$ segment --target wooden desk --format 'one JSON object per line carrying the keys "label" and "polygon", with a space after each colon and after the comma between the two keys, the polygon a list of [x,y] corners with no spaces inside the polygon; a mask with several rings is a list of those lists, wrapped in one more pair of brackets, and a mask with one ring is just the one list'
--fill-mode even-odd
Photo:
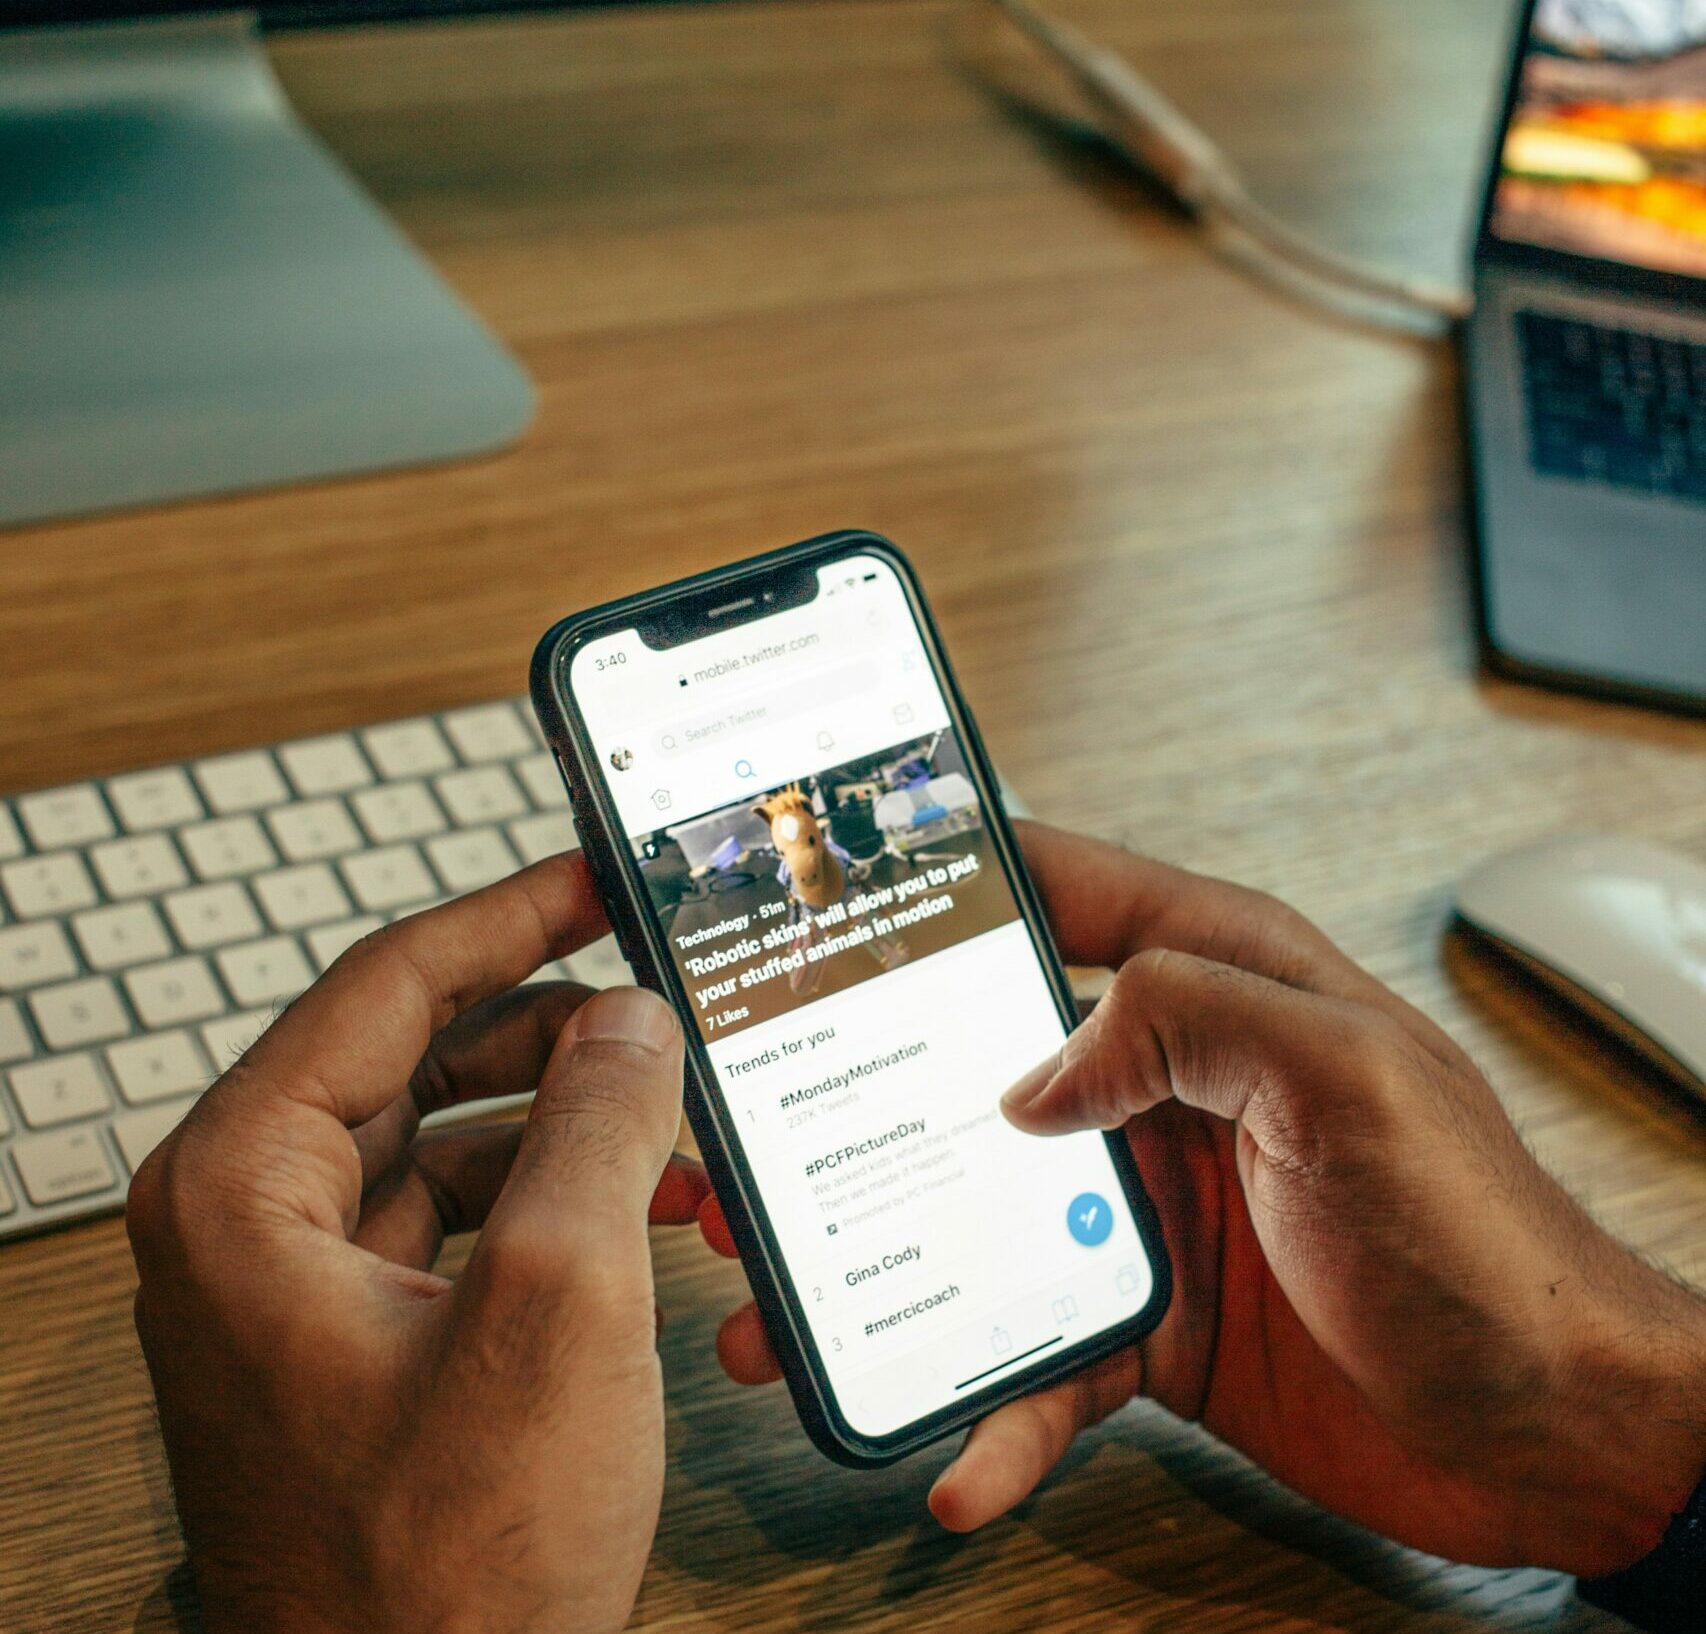
{"label": "wooden desk", "polygon": [[[990,103],[953,65],[944,4],[861,3],[644,11],[291,37],[275,53],[295,101],[520,353],[542,386],[540,420],[520,449],[491,462],[0,536],[0,788],[19,788],[518,691],[535,634],[561,610],[843,523],[871,524],[904,541],[922,567],[997,758],[1041,811],[1288,895],[1478,1051],[1544,1156],[1634,1241],[1697,1273],[1706,1236],[1706,1135],[1589,1035],[1441,942],[1451,883],[1488,852],[1562,828],[1618,827],[1706,852],[1706,726],[1482,683],[1473,672],[1465,599],[1453,360],[1447,347],[1339,329],[1248,285],[1139,192],[1087,169]],[[739,1273],[676,1238],[661,1246],[673,1470],[638,1624],[668,1629],[1456,1630],[1599,1626],[1553,1577],[1445,1569],[1318,1516],[1188,1430],[1137,1407],[1092,1436],[1022,1515],[967,1541],[941,1535],[921,1507],[942,1452],[875,1476],[836,1471],[810,1451],[781,1394],[737,1392],[710,1359],[714,1321],[740,1291]],[[1131,51],[1231,146],[1271,202],[1341,244],[1445,275],[1456,262],[1504,20],[1485,0],[1074,0],[1073,11]],[[111,1221],[0,1250],[0,1631],[173,1628],[182,1553],[129,1316],[130,1259]]]}

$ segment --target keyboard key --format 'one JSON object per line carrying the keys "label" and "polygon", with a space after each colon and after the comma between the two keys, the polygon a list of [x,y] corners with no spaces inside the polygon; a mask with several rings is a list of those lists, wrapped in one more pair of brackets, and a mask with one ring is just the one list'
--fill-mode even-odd
{"label": "keyboard key", "polygon": [[62,915],[95,904],[97,898],[94,883],[81,859],[73,853],[60,853],[55,855],[32,857],[0,866],[0,881],[16,916],[23,919]]}
{"label": "keyboard key", "polygon": [[200,1030],[204,1047],[217,1073],[222,1073],[235,1063],[272,1023],[277,1013],[270,1007],[230,1015],[204,1025]]}
{"label": "keyboard key", "polygon": [[221,816],[253,811],[289,800],[289,792],[271,756],[264,749],[234,753],[200,761],[193,768],[195,778],[210,809]]}
{"label": "keyboard key", "polygon": [[353,738],[345,734],[333,734],[285,745],[277,753],[298,795],[305,799],[346,792],[373,783],[373,775]]}
{"label": "keyboard key", "polygon": [[16,1202],[5,1176],[4,1170],[0,1168],[0,1217],[4,1217],[14,1211],[16,1207]]}
{"label": "keyboard key", "polygon": [[159,1029],[220,1015],[227,1009],[226,1001],[204,959],[196,956],[187,956],[131,970],[123,978],[133,1004],[145,1027]]}
{"label": "keyboard key", "polygon": [[632,985],[634,977],[614,935],[608,935],[568,958],[570,977],[587,985],[600,988],[619,985]]}
{"label": "keyboard key", "polygon": [[386,921],[375,915],[367,915],[316,928],[308,932],[306,938],[312,956],[322,973],[345,951],[370,933],[383,927]]}
{"label": "keyboard key", "polygon": [[197,951],[248,939],[263,934],[264,926],[247,892],[239,882],[226,881],[171,894],[164,899],[164,905],[180,943],[188,950]]}
{"label": "keyboard key", "polygon": [[495,829],[487,828],[449,835],[428,842],[426,850],[447,892],[456,895],[475,890],[513,873],[518,865],[516,857],[502,836]]}
{"label": "keyboard key", "polygon": [[160,894],[188,884],[188,873],[172,841],[163,835],[150,835],[128,840],[119,840],[94,847],[90,854],[102,886],[109,897],[119,900]]}
{"label": "keyboard key", "polygon": [[9,860],[22,855],[24,851],[23,837],[10,810],[4,803],[0,801],[0,861]]}
{"label": "keyboard key", "polygon": [[487,761],[516,759],[531,752],[536,746],[513,705],[506,701],[451,712],[443,717],[443,724],[463,761],[471,765]]}
{"label": "keyboard key", "polygon": [[13,1094],[26,1123],[33,1129],[46,1128],[92,1116],[108,1110],[112,1102],[95,1060],[85,1052],[17,1067],[9,1075]]}
{"label": "keyboard key", "polygon": [[371,840],[379,846],[442,832],[447,826],[443,813],[421,782],[406,782],[359,792],[351,797],[351,804]]}
{"label": "keyboard key", "polygon": [[104,801],[94,785],[84,784],[20,796],[16,802],[18,812],[33,844],[38,851],[50,851],[65,847],[78,847],[111,837],[116,830]]}
{"label": "keyboard key", "polygon": [[389,724],[369,729],[361,734],[366,750],[384,778],[394,781],[423,777],[455,765],[454,756],[437,726],[431,720],[414,720]]}
{"label": "keyboard key", "polygon": [[125,830],[133,833],[146,832],[197,821],[206,814],[186,772],[181,767],[170,767],[112,778],[106,785],[108,794]]}
{"label": "keyboard key", "polygon": [[220,972],[237,1003],[242,1006],[253,1007],[293,998],[310,986],[315,976],[295,938],[279,936],[226,949],[217,955]]}
{"label": "keyboard key", "polygon": [[539,752],[519,762],[515,769],[535,806],[545,812],[569,807],[569,797],[554,755],[548,752]]}
{"label": "keyboard key", "polygon": [[74,976],[78,968],[76,958],[61,926],[57,922],[45,921],[38,924],[18,926],[0,930],[0,991],[16,992]]}
{"label": "keyboard key", "polygon": [[104,977],[93,977],[35,991],[28,1000],[38,1030],[50,1050],[69,1050],[126,1036],[135,1030],[112,982]]}
{"label": "keyboard key", "polygon": [[331,868],[323,863],[315,863],[257,876],[252,884],[269,919],[276,930],[291,931],[345,917],[353,911],[350,901]]}
{"label": "keyboard key", "polygon": [[269,822],[280,851],[289,862],[298,863],[327,859],[360,849],[364,842],[348,812],[340,800],[327,799],[283,807],[269,814]]}
{"label": "keyboard key", "polygon": [[182,829],[179,836],[194,872],[203,880],[219,880],[258,872],[276,865],[278,858],[255,817],[245,815],[223,818]]}
{"label": "keyboard key", "polygon": [[155,908],[148,902],[130,902],[86,911],[72,918],[72,926],[85,961],[94,971],[110,971],[169,956],[173,950],[171,939]]}
{"label": "keyboard key", "polygon": [[108,1190],[117,1180],[96,1126],[83,1127],[18,1139],[11,1149],[27,1197],[39,1208]]}
{"label": "keyboard key", "polygon": [[22,1013],[16,1001],[9,999],[0,999],[0,1064],[29,1059],[34,1053],[34,1045],[24,1021]]}
{"label": "keyboard key", "polygon": [[194,1103],[195,1097],[138,1111],[124,1113],[112,1120],[112,1131],[126,1166],[133,1175],[152,1151],[178,1124]]}
{"label": "keyboard key", "polygon": [[438,886],[414,845],[399,845],[346,857],[339,865],[360,908],[371,911],[381,911],[420,901],[437,894]]}
{"label": "keyboard key", "polygon": [[566,811],[559,813],[544,813],[509,824],[509,835],[523,862],[529,864],[574,848],[577,843],[577,833],[572,817]]}
{"label": "keyboard key", "polygon": [[529,807],[520,787],[507,769],[501,766],[483,766],[445,774],[434,781],[437,792],[459,826],[468,827],[526,815]]}
{"label": "keyboard key", "polygon": [[133,1105],[145,1105],[205,1088],[211,1075],[192,1038],[184,1031],[167,1031],[110,1045],[106,1052],[109,1069],[123,1099]]}

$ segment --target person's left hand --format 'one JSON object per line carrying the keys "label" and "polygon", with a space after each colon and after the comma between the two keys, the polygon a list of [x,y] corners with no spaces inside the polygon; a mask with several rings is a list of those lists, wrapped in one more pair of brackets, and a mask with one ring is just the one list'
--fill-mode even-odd
{"label": "person's left hand", "polygon": [[[553,858],[481,893],[378,932],[347,953],[219,1080],[135,1176],[127,1218],[141,1281],[135,1312],[209,1631],[617,1630],[627,1621],[657,1523],[663,1474],[663,1418],[647,1219],[690,1222],[708,1190],[698,1165],[670,1154],[679,1126],[683,1040],[671,1010],[647,992],[517,983],[606,929],[583,859]],[[417,1134],[421,1115],[450,1103],[538,1088],[529,1120]],[[484,1228],[455,1284],[431,1270],[445,1233]]]}

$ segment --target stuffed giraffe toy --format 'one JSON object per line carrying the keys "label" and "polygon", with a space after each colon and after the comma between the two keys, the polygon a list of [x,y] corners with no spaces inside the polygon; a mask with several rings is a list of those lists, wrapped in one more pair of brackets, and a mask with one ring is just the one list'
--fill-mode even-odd
{"label": "stuffed giraffe toy", "polygon": [[850,856],[829,839],[798,782],[775,792],[754,810],[767,824],[782,864],[778,877],[795,901],[809,909],[822,911],[838,902],[844,893]]}
{"label": "stuffed giraffe toy", "polygon": [[[752,809],[768,826],[780,861],[776,877],[789,894],[790,922],[796,926],[795,945],[802,948],[816,939],[815,916],[839,902],[845,894],[854,859],[826,833],[800,783],[780,788]],[[871,956],[886,969],[906,958],[904,946],[891,937],[882,937],[866,945]],[[823,965],[807,964],[790,972],[790,986],[799,995],[815,990],[821,981]]]}

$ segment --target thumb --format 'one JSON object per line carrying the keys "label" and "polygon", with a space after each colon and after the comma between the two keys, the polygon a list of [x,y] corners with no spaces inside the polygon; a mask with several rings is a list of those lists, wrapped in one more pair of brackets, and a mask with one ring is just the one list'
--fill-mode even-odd
{"label": "thumb", "polygon": [[463,1277],[476,1299],[493,1293],[533,1300],[585,1291],[591,1279],[623,1300],[644,1296],[649,1323],[650,1273],[646,1227],[649,1202],[672,1152],[680,1123],[683,1041],[678,1021],[665,1001],[639,988],[619,988],[597,993],[576,1010],[561,1033],[544,1072],[504,1188],[491,1211]]}
{"label": "thumb", "polygon": [[1391,1077],[1388,1051],[1399,1029],[1379,1012],[1348,1001],[1307,992],[1228,965],[1167,950],[1148,950],[1128,960],[1090,1017],[1052,1058],[1021,1079],[1002,1098],[1003,1113],[1021,1130],[1041,1136],[1117,1126],[1170,1097],[1228,1120],[1240,1120],[1265,1152],[1336,1125],[1335,1113],[1370,1104],[1371,1091]]}

